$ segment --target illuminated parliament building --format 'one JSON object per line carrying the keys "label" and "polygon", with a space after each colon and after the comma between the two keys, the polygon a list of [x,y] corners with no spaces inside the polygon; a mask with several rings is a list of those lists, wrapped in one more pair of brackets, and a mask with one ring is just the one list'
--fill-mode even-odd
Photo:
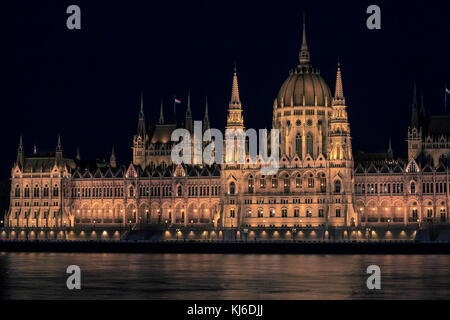
{"label": "illuminated parliament building", "polygon": [[[422,100],[419,106],[415,86],[411,109],[411,121],[407,131],[408,159],[396,159],[390,147],[386,153],[353,153],[350,126],[343,86],[342,70],[338,64],[334,94],[311,62],[304,29],[298,64],[289,73],[273,102],[273,127],[280,132],[280,151],[279,170],[275,175],[263,176],[257,164],[172,164],[171,151],[175,143],[171,141],[171,132],[182,127],[192,131],[193,123],[189,97],[184,124],[167,123],[164,118],[162,105],[157,123],[149,126],[145,119],[142,97],[139,113],[137,131],[132,140],[132,163],[127,166],[119,165],[113,149],[109,161],[89,161],[81,159],[79,152],[73,159],[65,154],[59,136],[55,152],[25,154],[21,136],[15,163],[11,172],[10,208],[5,218],[7,228],[42,228],[105,229],[146,227],[215,230],[296,230],[304,228],[361,228],[385,226],[404,228],[417,228],[426,223],[444,223],[448,221],[449,191],[448,157],[450,153],[450,116],[426,116]],[[236,69],[233,76],[226,128],[245,129],[244,115],[245,109],[241,102]],[[203,123],[203,129],[209,129],[208,106],[206,101]]]}

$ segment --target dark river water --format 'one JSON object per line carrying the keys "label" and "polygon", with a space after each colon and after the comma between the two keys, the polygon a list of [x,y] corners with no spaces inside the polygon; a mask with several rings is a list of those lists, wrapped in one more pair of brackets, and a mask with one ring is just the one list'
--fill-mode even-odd
{"label": "dark river water", "polygon": [[[116,254],[68,253],[0,253],[0,299],[267,299],[450,299],[450,255],[279,255],[177,254]],[[68,290],[66,286],[66,270],[68,265],[78,265],[81,269],[81,290]],[[366,284],[367,277],[366,270],[368,265],[378,265],[381,269],[381,290],[368,290]]]}

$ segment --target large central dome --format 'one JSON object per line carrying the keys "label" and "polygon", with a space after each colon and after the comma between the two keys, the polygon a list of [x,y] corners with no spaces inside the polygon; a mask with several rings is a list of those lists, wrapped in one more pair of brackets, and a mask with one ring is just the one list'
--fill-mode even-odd
{"label": "large central dome", "polygon": [[277,108],[299,106],[331,106],[331,92],[329,87],[317,71],[311,68],[302,71],[299,67],[289,75],[289,77],[284,82],[279,91],[277,98]]}
{"label": "large central dome", "polygon": [[331,92],[329,87],[321,76],[319,70],[312,68],[310,61],[310,56],[306,40],[305,28],[303,28],[303,37],[301,50],[299,56],[299,64],[293,71],[292,69],[289,76],[283,83],[276,99],[276,108],[307,106],[314,106],[331,107]]}

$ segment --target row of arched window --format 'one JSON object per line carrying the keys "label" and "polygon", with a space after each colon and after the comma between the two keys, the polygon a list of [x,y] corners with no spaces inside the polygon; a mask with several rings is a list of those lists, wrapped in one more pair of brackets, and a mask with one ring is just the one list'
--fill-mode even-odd
{"label": "row of arched window", "polygon": [[90,188],[86,187],[80,187],[78,188],[72,188],[72,197],[75,198],[106,198],[119,197],[123,197],[124,191],[123,192],[123,187],[94,187]]}
{"label": "row of arched window", "polygon": [[[30,188],[29,185],[26,185],[23,190],[23,194],[19,185],[16,185],[14,192],[15,199],[16,198],[20,198],[22,194],[24,198],[30,198],[31,192],[32,191],[33,198],[37,198],[41,197],[41,189],[42,189],[42,197],[49,197],[50,193],[50,188],[47,184],[43,188],[41,188],[36,184],[34,188]],[[52,196],[54,197],[58,197],[59,195],[59,188],[57,184],[56,183],[52,189]]]}
{"label": "row of arched window", "polygon": [[[391,194],[399,194],[404,193],[404,183],[371,183],[369,184],[355,184],[355,194],[382,194],[386,193]],[[447,193],[447,182],[435,182],[437,183],[429,182],[422,182],[422,193]],[[417,192],[416,184],[414,181],[410,183],[409,193],[414,194]]]}

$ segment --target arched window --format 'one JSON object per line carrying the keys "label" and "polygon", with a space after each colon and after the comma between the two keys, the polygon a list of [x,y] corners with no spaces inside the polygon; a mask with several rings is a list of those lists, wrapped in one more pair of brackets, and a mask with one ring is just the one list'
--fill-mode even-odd
{"label": "arched window", "polygon": [[313,156],[313,135],[309,132],[306,137],[306,150],[307,154],[310,154],[312,158]]}
{"label": "arched window", "polygon": [[59,195],[59,189],[57,184],[56,183],[53,189],[53,195],[54,197],[58,197]]}
{"label": "arched window", "polygon": [[26,185],[24,191],[24,196],[25,198],[29,198],[30,194],[30,190],[28,185]]}
{"label": "arched window", "polygon": [[134,189],[135,188],[131,187],[129,189],[129,197],[134,197]]}
{"label": "arched window", "polygon": [[300,134],[301,133],[297,133],[295,143],[295,151],[297,155],[302,156],[302,138]]}
{"label": "arched window", "polygon": [[336,180],[334,184],[335,193],[340,193],[341,191],[341,182],[340,180]]}
{"label": "arched window", "polygon": [[15,197],[18,197],[16,198],[20,197],[20,186],[18,185],[16,185],[15,192]]}
{"label": "arched window", "polygon": [[33,195],[35,197],[39,197],[39,186],[37,185],[36,184],[34,188]]}
{"label": "arched window", "polygon": [[248,178],[248,191],[249,193],[253,193],[254,191],[254,180],[252,175],[251,174]]}
{"label": "arched window", "polygon": [[324,173],[323,173],[319,176],[320,192],[326,192],[326,178]]}
{"label": "arched window", "polygon": [[415,189],[415,183],[413,182],[411,182],[410,189],[412,194],[414,194],[416,192]]}
{"label": "arched window", "polygon": [[180,186],[182,185],[178,186],[177,190],[177,194],[178,196],[182,196],[183,195],[182,186]]}
{"label": "arched window", "polygon": [[231,182],[229,186],[229,193],[232,195],[234,195],[236,191],[235,188],[235,183],[233,182]]}
{"label": "arched window", "polygon": [[287,208],[282,208],[282,217],[287,217]]}

